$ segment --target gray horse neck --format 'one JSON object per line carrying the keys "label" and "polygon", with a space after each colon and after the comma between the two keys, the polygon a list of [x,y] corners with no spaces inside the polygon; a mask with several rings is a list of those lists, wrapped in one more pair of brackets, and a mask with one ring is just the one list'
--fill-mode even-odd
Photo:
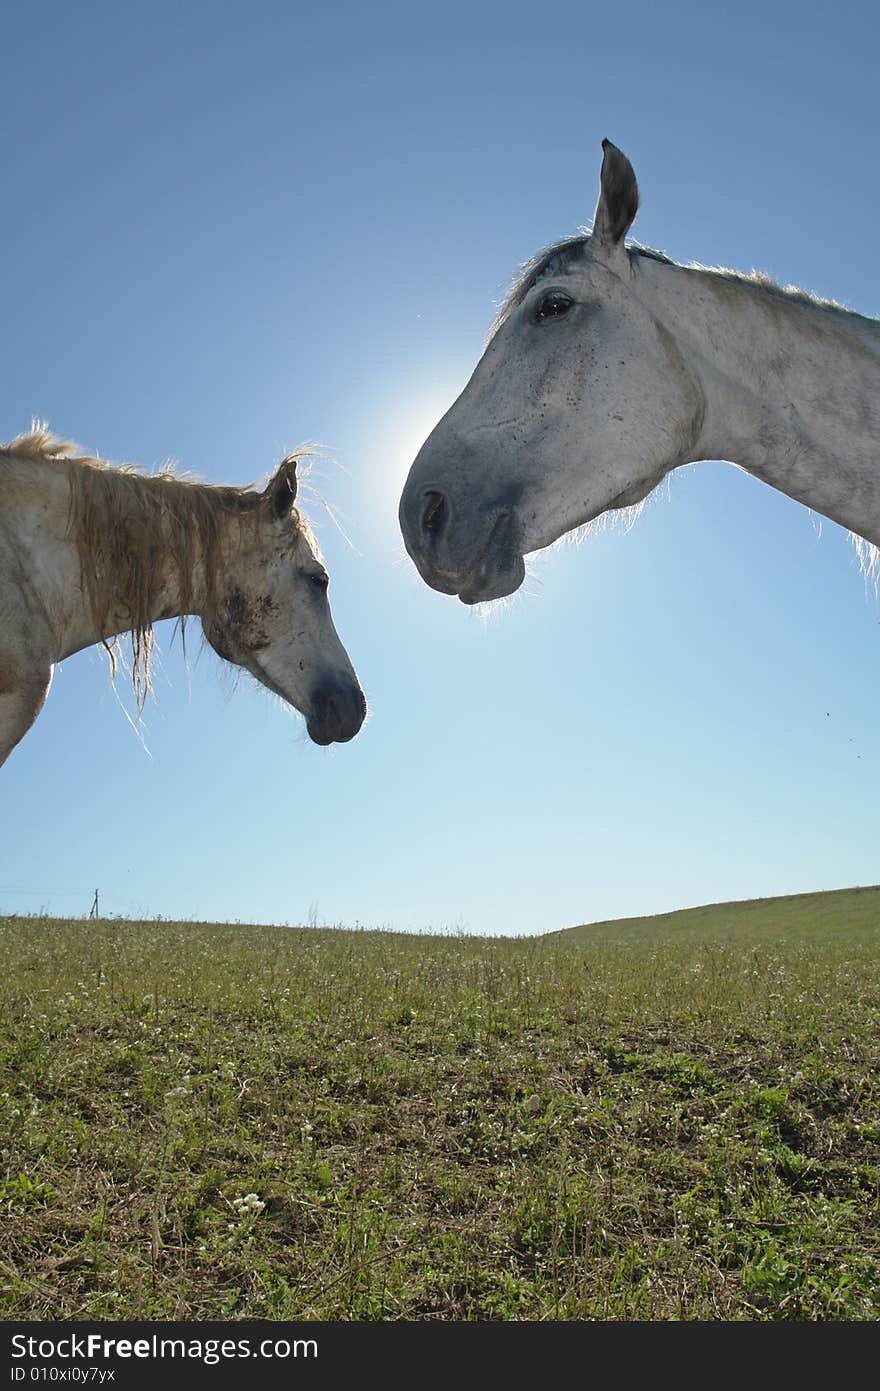
{"label": "gray horse neck", "polygon": [[[880,539],[880,323],[756,280],[691,268],[658,266],[656,276],[664,303],[661,312],[688,361],[702,383],[707,409],[695,459],[723,459],[736,463],[765,482],[879,546]],[[669,273],[688,279],[684,296],[664,295],[659,280],[669,283]]]}

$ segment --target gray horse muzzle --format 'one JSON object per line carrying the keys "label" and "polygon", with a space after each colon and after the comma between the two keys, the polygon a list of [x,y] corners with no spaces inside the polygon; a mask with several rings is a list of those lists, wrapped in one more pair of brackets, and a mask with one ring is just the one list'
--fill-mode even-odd
{"label": "gray horse muzzle", "polygon": [[524,577],[521,543],[521,527],[514,507],[508,503],[495,503],[483,509],[471,505],[460,515],[449,493],[436,486],[420,485],[411,473],[401,498],[399,518],[406,549],[426,583],[441,593],[458,595],[463,603],[473,604],[503,597],[517,590]]}

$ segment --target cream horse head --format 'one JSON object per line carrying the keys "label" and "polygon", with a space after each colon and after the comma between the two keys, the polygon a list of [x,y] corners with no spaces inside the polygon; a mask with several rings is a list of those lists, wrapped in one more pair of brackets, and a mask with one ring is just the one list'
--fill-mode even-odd
{"label": "cream horse head", "polygon": [[327,574],[305,514],[296,506],[298,455],[285,458],[263,491],[190,482],[168,473],[148,476],[85,456],[42,429],[0,447],[0,764],[34,722],[47,695],[56,663],[92,644],[104,643],[115,669],[112,638],[128,633],[133,647],[132,677],[139,709],[149,689],[153,623],[162,618],[198,616],[210,645],[304,715],[310,738],[319,745],[348,741],[358,732],[366,714],[365,698],[329,611]]}

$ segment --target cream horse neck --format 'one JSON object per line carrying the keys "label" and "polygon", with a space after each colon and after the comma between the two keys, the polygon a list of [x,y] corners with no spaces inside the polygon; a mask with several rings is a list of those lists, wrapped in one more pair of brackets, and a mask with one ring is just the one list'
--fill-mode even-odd
{"label": "cream horse neck", "polygon": [[756,278],[680,266],[637,254],[631,258],[635,285],[648,310],[674,336],[677,348],[702,388],[705,411],[691,460],[724,459],[879,546],[880,537],[880,323],[798,293],[783,291]]}
{"label": "cream horse neck", "polygon": [[[51,661],[55,663],[126,630],[131,616],[124,606],[108,613],[108,623],[103,630],[96,622],[87,592],[83,586],[78,548],[70,532],[70,469],[82,467],[78,460],[60,461],[50,458],[29,457],[18,465],[14,456],[5,462],[7,473],[3,495],[8,511],[17,513],[15,541],[25,579],[21,593],[26,597],[34,625],[51,636]],[[158,580],[153,587],[153,601],[147,622],[181,614],[181,577],[177,568],[164,554],[157,554]],[[207,597],[198,533],[193,536],[194,562],[188,590],[191,601],[186,611],[201,617]],[[147,476],[142,480],[148,487],[153,481]]]}

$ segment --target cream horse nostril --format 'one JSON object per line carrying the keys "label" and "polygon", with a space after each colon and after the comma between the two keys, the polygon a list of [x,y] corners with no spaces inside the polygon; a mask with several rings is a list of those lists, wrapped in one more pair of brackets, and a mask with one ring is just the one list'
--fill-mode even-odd
{"label": "cream horse nostril", "polygon": [[366,715],[366,701],[360,686],[355,682],[348,684],[332,680],[314,691],[311,702],[312,712],[308,724],[309,734],[316,743],[346,742],[358,732]]}

